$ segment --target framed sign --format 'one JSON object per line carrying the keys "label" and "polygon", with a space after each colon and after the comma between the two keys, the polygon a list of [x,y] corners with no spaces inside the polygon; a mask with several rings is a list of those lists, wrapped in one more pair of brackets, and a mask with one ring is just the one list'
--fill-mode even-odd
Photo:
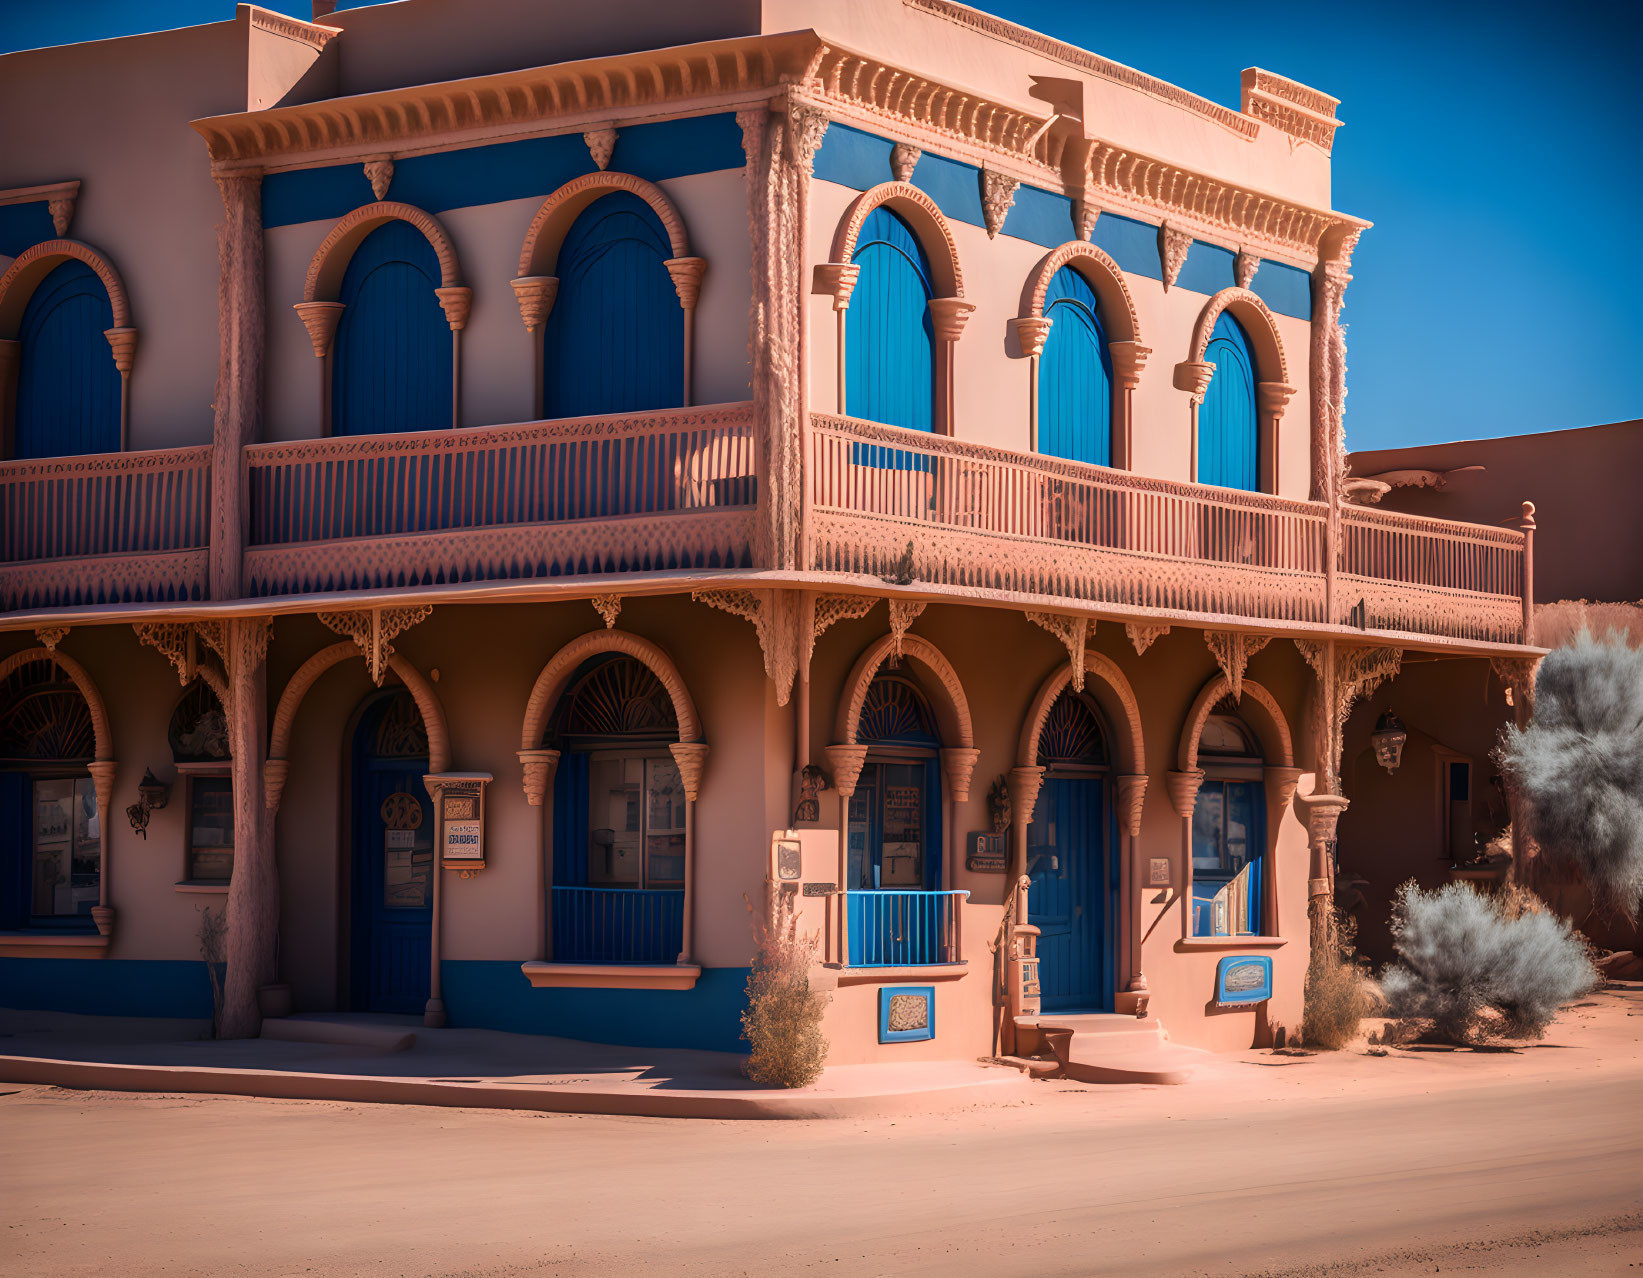
{"label": "framed sign", "polygon": [[441,774],[428,776],[425,781],[434,797],[437,823],[436,842],[440,863],[445,868],[459,870],[466,876],[485,867],[484,806],[485,787],[491,779],[491,774]]}
{"label": "framed sign", "polygon": [[1224,956],[1217,965],[1215,1003],[1222,1007],[1248,1005],[1268,1000],[1272,997],[1272,961],[1269,956]]}
{"label": "framed sign", "polygon": [[1006,833],[973,831],[966,837],[966,868],[972,872],[1005,874],[1007,867]]}
{"label": "framed sign", "polygon": [[1149,858],[1149,886],[1167,888],[1171,885],[1171,863],[1169,858],[1159,857]]}

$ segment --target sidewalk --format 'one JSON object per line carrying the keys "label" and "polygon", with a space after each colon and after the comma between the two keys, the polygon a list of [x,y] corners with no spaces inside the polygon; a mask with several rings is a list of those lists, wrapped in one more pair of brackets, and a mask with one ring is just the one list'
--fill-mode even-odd
{"label": "sidewalk", "polygon": [[[53,1085],[71,1088],[535,1110],[568,1113],[725,1119],[852,1118],[929,1112],[1017,1102],[1031,1094],[1032,1082],[1012,1068],[960,1061],[830,1067],[812,1087],[789,1090],[760,1087],[741,1076],[739,1056],[712,1052],[634,1048],[475,1029],[426,1029],[413,1017],[330,1015],[297,1016],[278,1023],[281,1034],[341,1034],[362,1040],[351,1045],[262,1038],[220,1041],[201,1038],[203,1022],[84,1016],[0,1009],[0,1082]],[[386,1046],[408,1034],[414,1040],[402,1051]]]}

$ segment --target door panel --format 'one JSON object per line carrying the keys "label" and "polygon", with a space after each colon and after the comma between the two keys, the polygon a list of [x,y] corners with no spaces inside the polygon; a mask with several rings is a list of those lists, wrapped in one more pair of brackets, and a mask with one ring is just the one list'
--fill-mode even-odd
{"label": "door panel", "polygon": [[421,1013],[429,996],[434,849],[433,808],[421,779],[428,772],[425,760],[380,760],[365,756],[358,758],[354,781],[355,831],[353,890],[353,1005],[356,1010],[413,1014]]}
{"label": "door panel", "polygon": [[1113,950],[1115,893],[1110,882],[1114,863],[1108,852],[1108,824],[1102,779],[1098,777],[1049,777],[1041,790],[1028,835],[1029,922],[1041,930],[1037,949],[1044,1010],[1111,1010],[1114,978]]}

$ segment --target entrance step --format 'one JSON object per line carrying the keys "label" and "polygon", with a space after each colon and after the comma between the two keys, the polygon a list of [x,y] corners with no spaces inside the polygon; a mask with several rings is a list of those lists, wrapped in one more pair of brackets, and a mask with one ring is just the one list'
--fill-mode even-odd
{"label": "entrance step", "polygon": [[390,1053],[408,1050],[416,1041],[415,1031],[399,1027],[293,1017],[263,1020],[260,1036],[265,1039],[351,1047]]}
{"label": "entrance step", "polygon": [[1060,1067],[1057,1076],[1097,1084],[1134,1083],[1173,1085],[1187,1082],[1196,1066],[1210,1058],[1207,1052],[1170,1043],[1157,1019],[1107,1014],[1055,1016],[1051,1013],[1017,1019],[1020,1036],[1036,1035],[1053,1052]]}

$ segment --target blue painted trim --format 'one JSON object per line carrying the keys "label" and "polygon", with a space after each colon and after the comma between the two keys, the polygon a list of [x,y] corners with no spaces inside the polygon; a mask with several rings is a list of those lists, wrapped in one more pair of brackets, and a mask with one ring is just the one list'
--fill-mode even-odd
{"label": "blue painted trim", "polygon": [[42,200],[22,204],[0,205],[0,253],[14,258],[35,244],[56,238],[55,227],[50,215],[48,201]]}
{"label": "blue painted trim", "polygon": [[913,184],[930,196],[944,216],[952,220],[983,227],[985,222],[981,196],[982,192],[981,173],[979,167],[926,152],[921,157],[912,177]]}
{"label": "blue painted trim", "polygon": [[[385,199],[411,204],[431,213],[548,195],[574,178],[596,170],[580,134],[512,141],[412,157],[398,161]],[[731,112],[621,128],[610,168],[654,181],[745,167],[740,128]],[[321,220],[333,220],[375,199],[359,163],[268,174],[261,185],[264,229]]]}
{"label": "blue painted trim", "polygon": [[[1272,959],[1268,956],[1239,955],[1225,957],[1218,961],[1215,992],[1215,1002],[1222,1006],[1240,1006],[1269,1000],[1272,996]],[[1228,979],[1236,972],[1244,971],[1253,966],[1260,969],[1259,983],[1247,989],[1228,990]]]}
{"label": "blue painted trim", "polygon": [[1154,226],[1104,211],[1097,219],[1089,241],[1107,253],[1124,272],[1158,280],[1162,279],[1158,245],[1158,229]]}
{"label": "blue painted trim", "polygon": [[[814,177],[861,191],[891,180],[894,176],[890,162],[893,145],[890,141],[838,123],[831,123],[826,131],[814,161]],[[917,185],[918,172],[915,167],[914,181]]]}
{"label": "blue painted trim", "polygon": [[90,1015],[210,1019],[213,1010],[209,975],[203,961],[40,958],[0,958],[0,1006],[14,1009],[52,1011]]}
{"label": "blue painted trim", "polygon": [[748,1047],[741,1037],[740,1019],[746,1004],[747,967],[705,968],[692,990],[649,990],[533,988],[516,961],[446,960],[442,964],[444,998],[451,1025],[548,1035],[638,1047],[667,1047],[745,1053]]}
{"label": "blue painted trim", "polygon": [[[933,1040],[935,1036],[936,1011],[933,985],[915,986],[911,985],[881,986],[879,1005],[879,1043],[892,1043]],[[923,1029],[891,1030],[889,1026],[889,1016],[892,996],[900,994],[922,995],[926,999],[927,1023]]]}
{"label": "blue painted trim", "polygon": [[1208,295],[1236,286],[1235,252],[1194,239],[1176,282],[1176,287]]}
{"label": "blue painted trim", "polygon": [[1073,200],[1063,195],[1024,185],[1019,188],[1001,229],[1002,234],[1052,248],[1077,238]]}
{"label": "blue painted trim", "polygon": [[1309,321],[1312,317],[1311,275],[1307,271],[1279,262],[1263,261],[1251,283],[1251,290],[1264,301],[1274,313]]}

